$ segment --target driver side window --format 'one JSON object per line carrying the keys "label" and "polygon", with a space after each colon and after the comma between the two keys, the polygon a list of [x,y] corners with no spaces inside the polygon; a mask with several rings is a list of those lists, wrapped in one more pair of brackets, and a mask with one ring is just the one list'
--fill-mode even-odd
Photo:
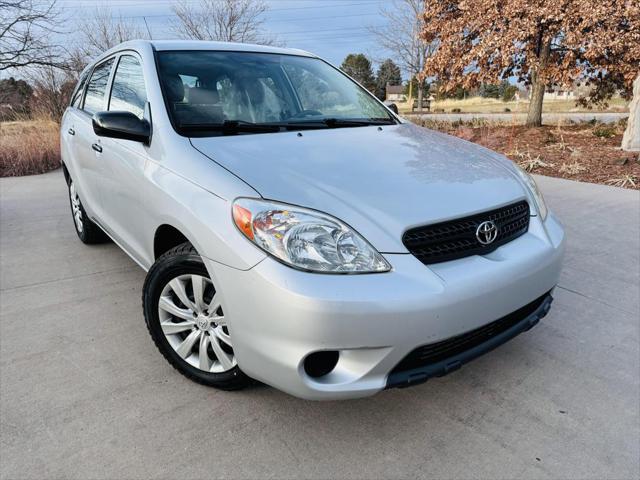
{"label": "driver side window", "polygon": [[108,110],[113,111],[127,111],[132,113],[142,119],[144,114],[144,110],[147,99],[142,67],[137,57],[130,55],[124,55],[120,57],[114,78]]}

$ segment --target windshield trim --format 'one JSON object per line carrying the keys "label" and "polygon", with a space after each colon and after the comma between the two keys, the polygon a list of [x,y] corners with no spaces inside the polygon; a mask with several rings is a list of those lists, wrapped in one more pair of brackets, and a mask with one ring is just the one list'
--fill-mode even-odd
{"label": "windshield trim", "polygon": [[[400,118],[393,113],[386,105],[359,83],[341,70],[322,58],[317,56],[292,53],[266,52],[242,50],[194,49],[160,50],[152,46],[156,76],[162,95],[165,111],[174,131],[179,135],[183,137],[190,138],[194,138],[193,131],[184,130],[176,122],[173,115],[170,112],[170,107],[164,85],[160,77],[160,70],[158,54],[163,52],[180,53],[214,52],[227,53],[236,53],[272,55],[298,57],[317,60],[323,62],[363,90],[369,97],[382,106],[390,121],[389,125],[395,125],[403,123]],[[219,132],[215,132],[205,133],[204,131],[197,137],[212,137],[219,136]],[[280,133],[292,130],[283,129],[281,132],[267,132],[270,133]],[[373,126],[373,124],[369,125],[364,125],[361,127]],[[251,132],[255,133],[266,134],[261,132]],[[331,129],[326,127],[318,129]],[[360,127],[350,127],[353,128],[362,128]]]}

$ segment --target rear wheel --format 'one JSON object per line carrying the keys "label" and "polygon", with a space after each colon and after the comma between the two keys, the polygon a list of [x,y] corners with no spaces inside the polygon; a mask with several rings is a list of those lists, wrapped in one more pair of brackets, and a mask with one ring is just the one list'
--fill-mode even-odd
{"label": "rear wheel", "polygon": [[163,254],[150,269],[143,290],[143,305],[146,324],[156,346],[171,365],[188,378],[205,385],[227,390],[234,390],[247,386],[249,379],[238,367],[228,326],[229,319],[216,288],[210,278],[201,258],[189,243],[185,243]]}
{"label": "rear wheel", "polygon": [[72,215],[76,232],[81,241],[86,244],[92,244],[101,243],[107,241],[108,239],[107,235],[92,221],[88,218],[78,194],[73,179],[69,178],[68,183],[68,190]]}

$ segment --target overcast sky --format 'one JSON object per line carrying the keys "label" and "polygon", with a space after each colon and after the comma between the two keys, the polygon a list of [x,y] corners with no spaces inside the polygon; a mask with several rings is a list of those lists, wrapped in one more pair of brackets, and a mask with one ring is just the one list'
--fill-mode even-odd
{"label": "overcast sky", "polygon": [[[373,36],[366,27],[380,25],[384,19],[379,16],[380,7],[391,4],[391,0],[265,0],[271,9],[265,17],[264,29],[275,35],[289,47],[299,48],[313,52],[335,64],[339,65],[348,53],[365,53],[374,61],[383,59],[385,54],[378,50]],[[108,4],[114,14],[130,18],[144,27],[144,16],[154,38],[173,38],[169,26],[172,15],[171,8],[173,0],[111,0],[107,2],[86,0],[58,0],[58,4],[70,19],[69,28],[73,29],[73,22],[80,17],[91,15],[96,6]],[[187,0],[196,4],[200,0]]]}

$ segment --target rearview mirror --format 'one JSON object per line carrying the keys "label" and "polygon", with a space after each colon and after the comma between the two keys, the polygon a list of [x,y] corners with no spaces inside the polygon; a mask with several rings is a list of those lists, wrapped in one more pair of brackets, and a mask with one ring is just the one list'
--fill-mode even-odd
{"label": "rearview mirror", "polygon": [[139,118],[131,112],[119,111],[102,111],[94,114],[92,119],[93,129],[96,135],[106,137],[123,139],[141,142],[148,144],[150,139],[151,131],[150,125],[147,120]]}
{"label": "rearview mirror", "polygon": [[395,113],[396,114],[398,114],[398,108],[396,104],[392,102],[385,102],[385,106]]}

